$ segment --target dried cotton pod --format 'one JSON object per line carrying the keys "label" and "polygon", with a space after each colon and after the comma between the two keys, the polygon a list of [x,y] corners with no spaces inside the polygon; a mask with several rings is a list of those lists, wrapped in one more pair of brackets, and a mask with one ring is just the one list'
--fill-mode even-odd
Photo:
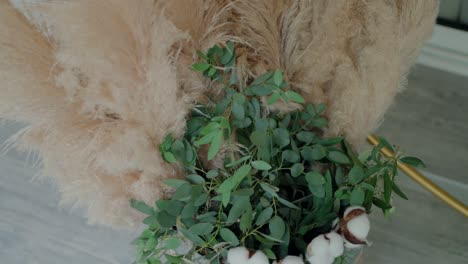
{"label": "dried cotton pod", "polygon": [[367,237],[370,230],[370,222],[367,214],[365,208],[358,206],[354,206],[347,208],[342,219],[340,229],[342,235],[345,242],[345,248],[354,248],[359,247],[363,245],[368,244]]}

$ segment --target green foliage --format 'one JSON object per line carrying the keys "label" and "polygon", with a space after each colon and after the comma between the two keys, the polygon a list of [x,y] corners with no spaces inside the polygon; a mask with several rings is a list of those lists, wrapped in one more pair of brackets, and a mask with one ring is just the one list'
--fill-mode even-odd
{"label": "green foliage", "polygon": [[[160,145],[161,155],[166,162],[173,163],[177,162],[185,168],[186,179],[168,179],[164,183],[175,190],[168,199],[157,201],[153,207],[137,201],[131,201],[131,206],[148,216],[143,222],[149,227],[134,241],[137,248],[137,263],[160,263],[159,259],[164,258],[171,263],[179,263],[196,258],[200,254],[210,259],[212,263],[220,263],[229,247],[241,245],[253,250],[261,249],[271,259],[281,258],[286,255],[303,253],[308,242],[317,235],[330,230],[332,221],[349,205],[361,205],[370,210],[374,204],[385,212],[390,211],[392,193],[408,199],[394,182],[398,161],[413,165],[422,165],[421,160],[410,157],[402,157],[398,151],[396,158],[389,159],[380,154],[379,149],[383,147],[395,150],[387,141],[381,138],[381,144],[364,155],[357,155],[343,137],[324,138],[321,131],[328,124],[323,115],[326,106],[306,103],[302,96],[290,90],[280,70],[263,73],[245,87],[237,82],[234,45],[230,43],[224,46],[216,45],[205,53],[197,52],[202,60],[191,67],[213,81],[225,86],[222,96],[204,104],[196,105],[187,121],[187,131],[181,139],[175,139],[169,134]],[[284,103],[298,103],[303,109],[287,113],[271,112],[267,108],[281,99]],[[193,242],[193,247],[184,252],[172,251],[180,246],[184,239]],[[224,166],[216,169],[208,168],[206,161],[216,159],[224,161]],[[202,147],[209,151],[200,151]]]}

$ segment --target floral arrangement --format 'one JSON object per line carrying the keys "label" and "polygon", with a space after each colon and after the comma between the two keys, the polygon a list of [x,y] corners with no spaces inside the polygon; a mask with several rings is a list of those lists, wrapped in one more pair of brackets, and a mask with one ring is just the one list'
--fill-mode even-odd
{"label": "floral arrangement", "polygon": [[[369,244],[367,237],[370,227],[368,215],[376,206],[386,214],[392,209],[392,194],[408,199],[395,183],[398,161],[416,165],[423,165],[419,158],[405,157],[382,137],[378,146],[358,155],[343,137],[324,137],[323,129],[328,125],[323,115],[326,105],[307,103],[301,95],[289,89],[280,70],[267,72],[246,84],[240,83],[237,78],[236,57],[233,42],[225,45],[216,45],[205,53],[197,52],[202,60],[191,67],[203,74],[213,91],[207,100],[196,105],[187,121],[187,129],[183,139],[168,135],[159,147],[165,161],[178,166],[185,171],[185,179],[166,179],[165,184],[174,190],[166,199],[157,201],[151,206],[139,201],[131,201],[131,206],[147,215],[143,223],[148,226],[135,241],[137,252],[136,263],[226,263],[235,264],[274,263],[291,264],[308,262],[312,264],[352,263],[361,246]],[[398,154],[394,158],[387,158],[378,152],[384,146]]]}

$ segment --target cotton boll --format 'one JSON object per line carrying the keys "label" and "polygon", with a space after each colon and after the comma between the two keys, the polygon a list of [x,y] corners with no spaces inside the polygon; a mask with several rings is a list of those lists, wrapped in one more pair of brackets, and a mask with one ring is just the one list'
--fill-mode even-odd
{"label": "cotton boll", "polygon": [[367,239],[368,234],[370,230],[370,222],[367,214],[364,207],[353,206],[346,209],[340,227],[341,233],[345,241],[345,248],[355,248],[365,244],[368,244]]}
{"label": "cotton boll", "polygon": [[325,235],[325,237],[329,239],[329,255],[335,258],[342,255],[344,250],[344,243],[343,239],[338,233],[334,232],[331,232]]}
{"label": "cotton boll", "polygon": [[362,240],[366,239],[370,230],[370,222],[367,216],[367,214],[363,215],[360,215],[350,220],[347,225],[348,230],[357,238]]}
{"label": "cotton boll", "polygon": [[227,260],[227,264],[244,264],[249,261],[249,254],[250,256],[249,250],[244,247],[235,247],[237,248],[232,248],[228,251]]}
{"label": "cotton boll", "polygon": [[313,239],[308,245],[306,254],[307,258],[311,257],[312,256],[319,256],[326,255],[328,254],[329,246],[329,242],[326,238],[325,235],[322,234]]}
{"label": "cotton boll", "polygon": [[278,262],[275,261],[273,264],[304,264],[304,260],[302,258],[295,256],[288,256],[282,260]]}
{"label": "cotton boll", "polygon": [[342,237],[337,233],[333,231],[329,233],[320,235],[313,239],[307,248],[306,256],[308,260],[311,264],[332,264],[335,258],[342,255],[344,250],[344,242]]}
{"label": "cotton boll", "polygon": [[[268,258],[263,252],[259,251],[258,251],[248,259],[247,264],[268,264],[270,263]],[[244,264],[246,263],[241,263]]]}
{"label": "cotton boll", "polygon": [[364,207],[360,206],[349,206],[345,211],[343,215],[344,219],[345,218],[351,213],[354,211],[360,212],[359,211],[366,213],[364,212],[366,212]]}
{"label": "cotton boll", "polygon": [[333,263],[335,258],[329,255],[318,255],[316,256],[312,256],[307,259],[308,260],[310,264],[331,264]]}

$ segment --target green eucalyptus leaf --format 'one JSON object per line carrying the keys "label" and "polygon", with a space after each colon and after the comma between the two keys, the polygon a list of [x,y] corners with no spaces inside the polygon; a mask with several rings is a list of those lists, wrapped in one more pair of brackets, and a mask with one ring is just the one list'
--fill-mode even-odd
{"label": "green eucalyptus leaf", "polygon": [[157,213],[155,214],[145,218],[143,221],[143,223],[149,226],[153,226],[158,227],[159,225],[159,223],[157,219]]}
{"label": "green eucalyptus leaf", "polygon": [[[205,243],[205,241],[197,235],[196,235],[189,231],[181,227],[178,227],[178,231],[182,233],[186,238],[194,243],[199,246],[203,246]],[[176,262],[179,263],[181,262]]]}
{"label": "green eucalyptus leaf", "polygon": [[238,72],[236,68],[234,68],[233,70],[232,68],[232,73],[229,80],[229,84],[232,85],[236,85],[239,81]]}
{"label": "green eucalyptus leaf", "polygon": [[229,163],[225,165],[226,168],[230,168],[240,164],[250,159],[252,157],[249,155],[247,156],[245,156],[239,159]]}
{"label": "green eucalyptus leaf", "polygon": [[265,209],[256,217],[255,225],[257,226],[261,226],[265,224],[268,220],[270,220],[273,214],[273,208],[269,207]]}
{"label": "green eucalyptus leaf", "polygon": [[335,181],[336,185],[341,186],[343,184],[344,180],[344,174],[343,169],[339,166],[337,166],[335,173]]}
{"label": "green eucalyptus leaf", "polygon": [[171,151],[177,159],[184,159],[185,155],[185,148],[184,143],[180,140],[175,140],[171,147]]}
{"label": "green eucalyptus leaf", "polygon": [[391,195],[393,187],[393,183],[388,173],[384,173],[383,175],[384,183],[384,198],[385,202],[389,204],[390,203]]}
{"label": "green eucalyptus leaf", "polygon": [[180,216],[182,219],[187,218],[192,218],[196,213],[198,209],[199,208],[191,203],[189,203],[185,205],[181,212]]}
{"label": "green eucalyptus leaf", "polygon": [[211,143],[208,153],[208,160],[212,160],[216,155],[218,153],[222,143],[223,139],[223,133],[220,129],[214,137],[212,142]]}
{"label": "green eucalyptus leaf", "polygon": [[299,154],[292,150],[286,150],[282,152],[282,158],[287,161],[291,163],[295,163],[299,161],[300,159],[300,158]]}
{"label": "green eucalyptus leaf", "polygon": [[232,179],[235,185],[236,185],[240,184],[243,179],[249,175],[252,169],[253,168],[249,165],[243,165],[233,174]]}
{"label": "green eucalyptus leaf", "polygon": [[218,135],[220,131],[218,130],[214,130],[209,133],[205,135],[199,139],[194,142],[194,144],[196,147],[210,143],[216,135]]}
{"label": "green eucalyptus leaf", "polygon": [[292,209],[299,210],[300,210],[300,208],[292,203],[284,199],[279,197],[278,200],[278,202]]}
{"label": "green eucalyptus leaf", "polygon": [[217,177],[219,174],[217,170],[211,170],[207,172],[206,176],[208,179],[212,179]]}
{"label": "green eucalyptus leaf", "polygon": [[188,182],[184,180],[176,179],[167,179],[163,181],[164,184],[175,189],[179,188],[181,185],[188,184]]}
{"label": "green eucalyptus leaf", "polygon": [[272,242],[283,243],[285,242],[280,239],[278,239],[269,235],[259,232],[258,232],[260,235],[267,239],[268,242],[268,239],[270,243]]}
{"label": "green eucalyptus leaf", "polygon": [[316,145],[312,148],[311,157],[314,160],[320,160],[324,158],[327,154],[327,150],[321,145]]}
{"label": "green eucalyptus leaf", "polygon": [[190,199],[191,195],[192,187],[190,184],[186,183],[178,187],[172,196],[172,199],[182,201],[186,201]]}
{"label": "green eucalyptus leaf", "polygon": [[308,187],[311,193],[315,196],[319,198],[321,198],[325,197],[325,189],[323,184],[321,185],[317,185],[309,184]]}
{"label": "green eucalyptus leaf", "polygon": [[234,58],[234,53],[232,51],[228,50],[226,50],[226,52],[221,56],[220,60],[221,64],[226,65]]}
{"label": "green eucalyptus leaf", "polygon": [[275,92],[277,93],[273,93],[268,99],[267,103],[268,105],[272,105],[276,103],[280,98],[281,97],[279,92]]}
{"label": "green eucalyptus leaf", "polygon": [[271,169],[273,167],[270,164],[264,161],[260,160],[256,160],[251,163],[252,167],[253,167],[258,170],[261,170],[266,171]]}
{"label": "green eucalyptus leaf", "polygon": [[385,138],[379,136],[378,138],[381,144],[388,149],[393,152],[395,152],[394,148],[391,145]]}
{"label": "green eucalyptus leaf", "polygon": [[205,183],[205,179],[201,176],[196,174],[190,174],[186,176],[187,179],[194,184],[203,184]]}
{"label": "green eucalyptus leaf", "polygon": [[278,193],[279,189],[276,187],[271,185],[264,182],[261,182],[260,185],[263,190],[268,193],[272,196],[274,197],[278,197],[277,191]]}
{"label": "green eucalyptus leaf", "polygon": [[392,187],[393,193],[394,191],[397,195],[406,200],[408,200],[408,198],[405,194],[395,183],[394,181]]}
{"label": "green eucalyptus leaf", "polygon": [[227,191],[222,193],[222,199],[221,201],[224,207],[227,207],[231,199],[231,195],[232,193],[231,191]]}
{"label": "green eucalyptus leaf", "polygon": [[302,163],[298,163],[294,164],[291,168],[291,176],[296,178],[296,177],[300,176],[303,172],[304,171],[304,167]]}
{"label": "green eucalyptus leaf", "polygon": [[193,201],[194,205],[196,206],[200,206],[206,203],[208,199],[208,194],[204,193],[201,194],[197,196],[194,197],[196,197]]}
{"label": "green eucalyptus leaf", "polygon": [[154,236],[154,233],[150,230],[147,229],[143,231],[139,238],[146,239],[151,238],[149,237]]}
{"label": "green eucalyptus leaf", "polygon": [[277,71],[276,69],[273,75],[273,81],[275,85],[280,86],[283,82],[283,75],[281,71],[282,70],[277,69]]}
{"label": "green eucalyptus leaf", "polygon": [[308,143],[312,142],[315,138],[316,137],[315,133],[307,131],[301,131],[296,135],[297,139],[303,142]]}
{"label": "green eucalyptus leaf", "polygon": [[284,148],[285,146],[289,145],[290,141],[289,131],[283,128],[278,128],[273,131],[273,139],[274,143],[278,145],[280,148]]}
{"label": "green eucalyptus leaf", "polygon": [[179,216],[181,212],[184,207],[184,204],[181,202],[173,200],[158,200],[157,202],[156,200],[156,205],[160,210],[165,211],[171,215],[174,216]]}
{"label": "green eucalyptus leaf", "polygon": [[282,218],[278,216],[274,216],[269,222],[269,225],[270,235],[275,238],[281,240],[286,230],[286,225]]}
{"label": "green eucalyptus leaf", "polygon": [[166,162],[171,163],[175,163],[177,161],[175,155],[173,153],[169,152],[163,152],[163,158]]}
{"label": "green eucalyptus leaf", "polygon": [[265,82],[270,79],[273,75],[273,72],[267,72],[259,76],[253,81],[252,85],[257,85]]}
{"label": "green eucalyptus leaf", "polygon": [[247,117],[245,117],[241,120],[235,120],[233,121],[233,125],[238,128],[245,128],[249,127],[252,123],[252,122],[251,118]]}
{"label": "green eucalyptus leaf", "polygon": [[132,199],[130,202],[131,207],[143,213],[148,215],[152,215],[155,213],[154,208],[151,207],[145,203],[141,201],[139,201]]}
{"label": "green eucalyptus leaf", "polygon": [[426,166],[423,161],[415,157],[404,157],[400,159],[400,161],[409,165],[416,167],[426,167]]}
{"label": "green eucalyptus leaf", "polygon": [[268,258],[272,260],[276,260],[277,258],[275,254],[272,250],[268,248],[264,248],[263,250],[262,248],[262,251]]}
{"label": "green eucalyptus leaf", "polygon": [[210,64],[202,62],[197,62],[192,65],[192,69],[194,69],[194,70],[199,72],[203,72],[209,69],[211,66]]}
{"label": "green eucalyptus leaf", "polygon": [[307,147],[301,150],[301,155],[305,160],[309,161],[313,161],[312,149],[311,147]]}
{"label": "green eucalyptus leaf", "polygon": [[342,164],[349,164],[350,162],[350,160],[343,152],[339,151],[329,151],[327,155],[327,158],[331,161]]}
{"label": "green eucalyptus leaf", "polygon": [[182,256],[173,256],[168,254],[164,254],[164,258],[165,257],[167,262],[169,263],[167,264],[178,264],[183,263]]}
{"label": "green eucalyptus leaf", "polygon": [[151,237],[146,241],[145,246],[145,250],[147,251],[154,250],[157,244],[157,239],[153,236]]}
{"label": "green eucalyptus leaf", "polygon": [[170,237],[164,241],[164,248],[169,250],[176,249],[182,244],[181,240],[179,238],[175,237]]}
{"label": "green eucalyptus leaf", "polygon": [[287,92],[286,90],[286,95],[291,101],[302,104],[305,103],[305,99],[299,94],[293,91],[289,90]]}
{"label": "green eucalyptus leaf", "polygon": [[319,117],[312,120],[311,125],[315,127],[322,128],[326,127],[328,123],[327,119],[326,119],[322,117]]}
{"label": "green eucalyptus leaf", "polygon": [[202,52],[198,50],[196,52],[200,58],[201,58],[206,61],[207,61],[210,59],[206,56],[207,55]]}
{"label": "green eucalyptus leaf", "polygon": [[239,120],[243,120],[245,117],[245,113],[244,108],[241,103],[240,105],[238,102],[234,101],[232,105],[232,112],[235,118],[235,119]]}
{"label": "green eucalyptus leaf", "polygon": [[211,67],[208,71],[207,75],[210,77],[213,77],[216,73],[216,68],[215,67]]}
{"label": "green eucalyptus leaf", "polygon": [[326,182],[323,176],[323,175],[316,171],[310,171],[312,172],[308,172],[305,176],[306,181],[311,185],[322,185]]}
{"label": "green eucalyptus leaf", "polygon": [[233,201],[233,205],[229,213],[227,220],[228,223],[232,223],[236,222],[245,211],[250,204],[250,202],[249,198],[245,196],[241,196]]}
{"label": "green eucalyptus leaf", "polygon": [[352,169],[350,171],[348,175],[349,181],[349,183],[354,184],[356,184],[360,182],[364,177],[364,172],[362,168],[357,165],[354,165]]}
{"label": "green eucalyptus leaf", "polygon": [[316,110],[318,114],[323,113],[325,111],[326,107],[327,106],[323,103],[319,103],[316,107]]}
{"label": "green eucalyptus leaf", "polygon": [[250,91],[255,95],[260,96],[267,96],[272,94],[273,92],[273,91],[270,87],[263,85],[255,85],[250,87]]}
{"label": "green eucalyptus leaf", "polygon": [[369,192],[374,192],[375,188],[371,184],[364,182],[363,182],[359,184],[359,188],[360,186],[363,189],[371,191]]}
{"label": "green eucalyptus leaf", "polygon": [[253,212],[252,207],[250,203],[246,204],[245,213],[243,213],[240,219],[239,226],[239,227],[243,233],[244,231],[244,233],[251,228],[253,217]]}
{"label": "green eucalyptus leaf", "polygon": [[320,139],[318,143],[324,146],[333,146],[338,144],[342,142],[343,141],[343,137],[334,137],[336,138],[332,138]]}
{"label": "green eucalyptus leaf", "polygon": [[242,188],[244,189],[239,189],[232,193],[233,195],[238,196],[246,196],[248,197],[253,195],[254,194],[254,190],[250,188]]}
{"label": "green eucalyptus leaf", "polygon": [[168,228],[175,226],[176,222],[176,217],[164,211],[162,211],[158,213],[157,218],[158,223],[163,227]]}
{"label": "green eucalyptus leaf", "polygon": [[378,198],[374,197],[373,200],[373,204],[378,207],[382,209],[384,212],[392,208],[392,206],[384,201]]}
{"label": "green eucalyptus leaf", "polygon": [[364,190],[358,187],[359,188],[354,188],[350,195],[350,204],[354,206],[360,206],[363,204],[365,196],[365,194]]}
{"label": "green eucalyptus leaf", "polygon": [[263,118],[259,118],[255,120],[255,129],[259,131],[261,131],[265,133],[267,132],[269,125],[269,121]]}
{"label": "green eucalyptus leaf", "polygon": [[229,243],[233,246],[237,246],[240,243],[238,238],[237,237],[230,229],[226,228],[222,228],[219,233],[220,233],[221,238],[225,241]]}
{"label": "green eucalyptus leaf", "polygon": [[263,131],[256,130],[252,132],[250,136],[250,139],[253,144],[257,146],[262,147],[267,145],[267,138],[266,133],[267,132]]}
{"label": "green eucalyptus leaf", "polygon": [[243,105],[244,104],[246,100],[245,96],[240,93],[235,93],[233,96],[233,100],[240,105]]}
{"label": "green eucalyptus leaf", "polygon": [[197,235],[205,235],[209,234],[213,231],[214,227],[212,224],[208,223],[199,223],[190,227],[188,230],[189,231],[194,234]]}

